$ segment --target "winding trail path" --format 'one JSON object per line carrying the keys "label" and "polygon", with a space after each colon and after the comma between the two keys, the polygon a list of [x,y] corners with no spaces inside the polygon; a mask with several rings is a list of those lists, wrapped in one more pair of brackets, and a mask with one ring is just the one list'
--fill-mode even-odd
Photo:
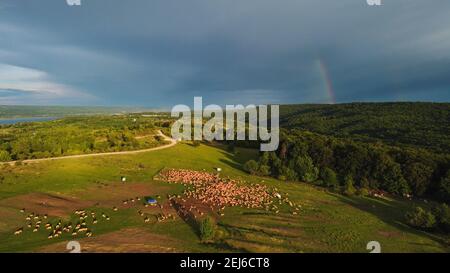
{"label": "winding trail path", "polygon": [[[48,158],[23,160],[20,162],[27,163],[37,163],[45,161],[59,160],[64,159],[82,158],[89,157],[107,156],[116,155],[125,155],[142,153],[160,150],[169,148],[175,146],[177,143],[177,141],[165,135],[159,130],[157,135],[162,136],[165,140],[171,142],[168,144],[152,148],[138,150],[113,152],[99,153],[85,154],[65,156]],[[0,162],[0,165],[5,164],[13,165],[18,161],[10,161],[8,162]]]}

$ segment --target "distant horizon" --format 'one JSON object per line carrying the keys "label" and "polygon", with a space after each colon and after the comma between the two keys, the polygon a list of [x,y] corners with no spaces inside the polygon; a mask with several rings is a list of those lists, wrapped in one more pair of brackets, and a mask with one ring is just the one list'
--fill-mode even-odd
{"label": "distant horizon", "polygon": [[[105,108],[130,109],[134,108],[142,110],[161,111],[170,111],[171,107],[154,107],[150,106],[128,105],[55,105],[38,105],[26,104],[8,105],[0,104],[0,107],[50,107],[73,108]],[[335,105],[358,104],[412,104],[416,103],[431,104],[450,104],[450,101],[353,101],[351,102],[325,103],[283,103],[278,105],[282,106],[297,105],[328,105],[330,106]],[[184,105],[192,106],[191,104],[187,103]],[[223,107],[227,104],[220,105],[219,106]],[[245,106],[247,104],[242,104]]]}

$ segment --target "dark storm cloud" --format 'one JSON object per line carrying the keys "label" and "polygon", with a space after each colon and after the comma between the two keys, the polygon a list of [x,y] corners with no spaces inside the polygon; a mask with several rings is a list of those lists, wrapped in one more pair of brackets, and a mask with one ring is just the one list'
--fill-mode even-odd
{"label": "dark storm cloud", "polygon": [[[0,7],[0,64],[46,73],[46,82],[53,86],[63,86],[53,103],[68,102],[73,94],[86,94],[84,103],[159,106],[169,107],[179,103],[192,103],[192,95],[203,95],[207,103],[278,103],[327,102],[331,100],[323,68],[325,67],[338,102],[373,100],[449,100],[450,48],[450,2],[442,0],[384,0],[383,7],[369,7],[364,0],[244,0],[238,1],[212,0],[132,0],[128,1],[110,0],[82,0],[82,7],[68,7],[64,0],[18,1],[6,0]],[[16,101],[27,103],[26,96],[19,96]],[[80,102],[81,95],[72,101]],[[22,80],[15,79],[14,85]],[[14,101],[8,96],[9,104]]]}

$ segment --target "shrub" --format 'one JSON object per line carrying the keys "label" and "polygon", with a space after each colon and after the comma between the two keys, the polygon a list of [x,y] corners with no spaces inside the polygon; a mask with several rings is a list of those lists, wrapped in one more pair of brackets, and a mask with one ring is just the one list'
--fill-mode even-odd
{"label": "shrub", "polygon": [[431,212],[427,211],[420,207],[416,207],[414,211],[406,213],[406,220],[409,225],[417,228],[426,229],[432,229],[436,224],[436,219],[434,215]]}
{"label": "shrub", "polygon": [[259,166],[258,162],[257,162],[254,160],[248,160],[244,165],[244,169],[251,174],[254,175],[258,174]]}
{"label": "shrub", "polygon": [[205,217],[200,223],[200,236],[201,240],[206,241],[211,240],[213,239],[217,228],[215,223],[213,219],[212,218],[208,216],[209,217]]}
{"label": "shrub", "polygon": [[318,179],[318,175],[319,173],[318,168],[315,167],[312,159],[308,156],[302,156],[298,157],[295,163],[295,167],[296,171],[298,174],[300,179],[306,182],[312,182]]}
{"label": "shrub", "polygon": [[279,175],[277,178],[277,179],[282,181],[286,181],[287,179],[285,175]]}
{"label": "shrub", "polygon": [[11,161],[11,158],[9,153],[7,152],[9,151],[0,150],[0,162],[4,162]]}
{"label": "shrub", "polygon": [[359,188],[357,191],[357,195],[364,196],[368,196],[369,194],[369,189],[365,188]]}
{"label": "shrub", "polygon": [[270,170],[270,166],[266,165],[260,165],[259,168],[259,174],[263,176],[269,176],[271,174]]}
{"label": "shrub", "polygon": [[363,196],[368,196],[370,192],[369,191],[370,187],[370,183],[367,178],[363,177],[360,182],[360,187],[357,192],[358,195]]}
{"label": "shrub", "polygon": [[444,204],[441,205],[435,208],[433,212],[436,218],[438,225],[442,230],[446,232],[450,232],[450,209],[448,205]]}
{"label": "shrub", "polygon": [[296,172],[288,167],[282,166],[281,170],[280,177],[284,177],[285,178],[284,180],[292,181],[296,181],[298,177]]}
{"label": "shrub", "polygon": [[355,194],[356,192],[356,190],[354,186],[354,182],[352,177],[351,175],[347,175],[344,180],[344,194],[350,196]]}
{"label": "shrub", "polygon": [[339,184],[336,173],[331,169],[329,168],[324,168],[322,171],[320,176],[323,181],[324,185],[328,187],[335,188],[339,185]]}

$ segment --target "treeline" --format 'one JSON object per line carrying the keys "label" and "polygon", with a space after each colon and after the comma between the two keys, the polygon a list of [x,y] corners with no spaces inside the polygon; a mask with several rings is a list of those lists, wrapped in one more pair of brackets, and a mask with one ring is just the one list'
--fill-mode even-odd
{"label": "treeline", "polygon": [[39,122],[0,126],[0,162],[19,160],[54,157],[99,152],[110,152],[148,148],[160,145],[161,139],[156,137],[152,137],[158,129],[163,128],[170,125],[170,122],[159,118],[153,118],[142,117],[138,115],[129,115],[125,116],[106,116],[74,117],[66,118],[49,122]]}
{"label": "treeline", "polygon": [[272,176],[281,180],[300,181],[308,182],[327,187],[342,188],[344,193],[351,194],[358,192],[362,193],[372,190],[380,190],[399,195],[427,196],[439,200],[450,202],[450,155],[434,153],[424,149],[412,148],[401,148],[380,143],[372,143],[358,142],[353,140],[321,135],[307,131],[297,130],[282,130],[281,141],[277,151],[262,153],[258,161],[250,161],[245,164],[245,168],[252,174],[266,176]]}

